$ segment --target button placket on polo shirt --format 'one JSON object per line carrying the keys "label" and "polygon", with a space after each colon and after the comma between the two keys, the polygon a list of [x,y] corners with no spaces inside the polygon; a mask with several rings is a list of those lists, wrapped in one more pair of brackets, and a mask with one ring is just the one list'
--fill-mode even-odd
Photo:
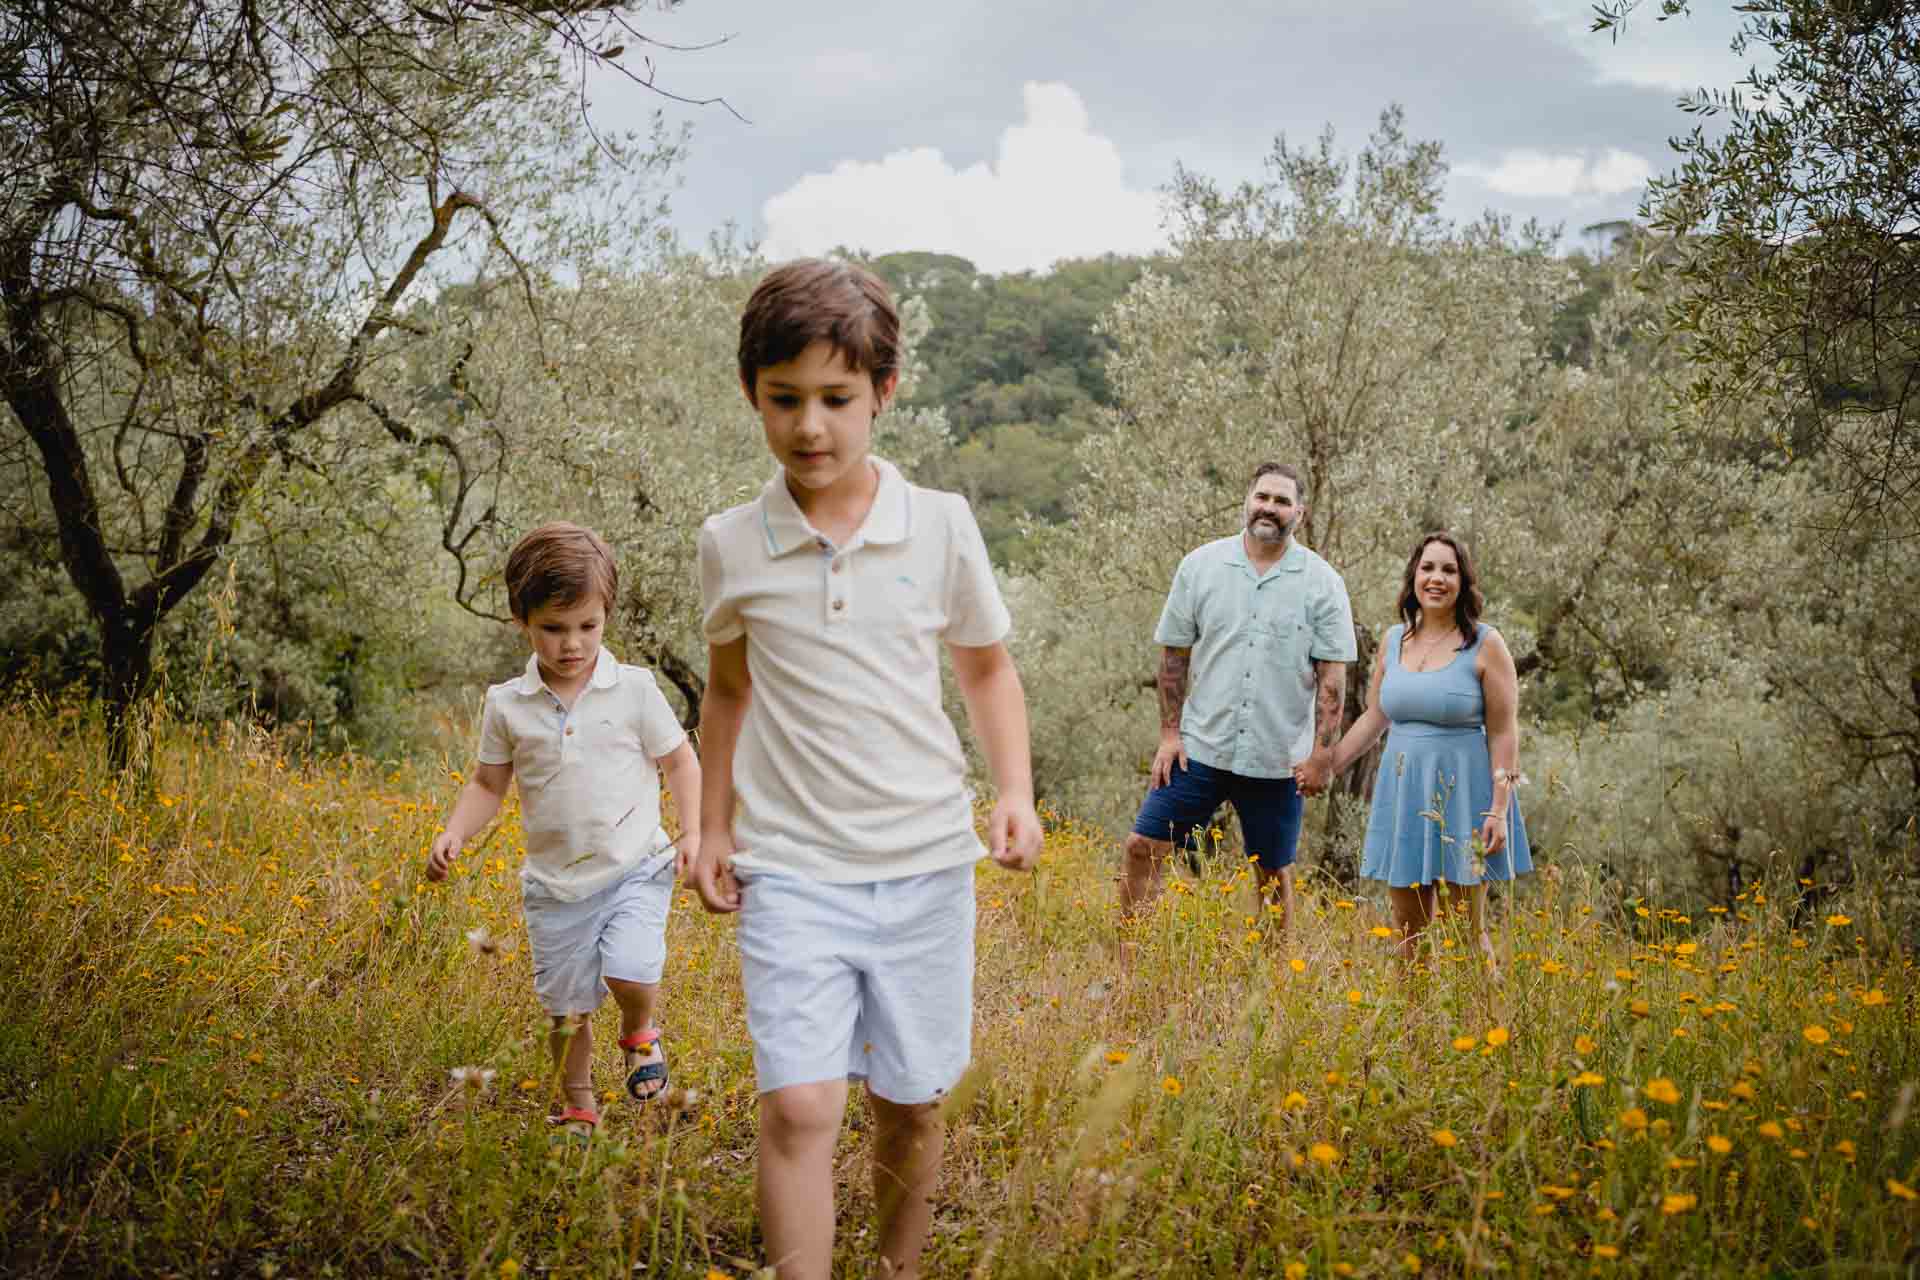
{"label": "button placket on polo shirt", "polygon": [[830,628],[846,625],[852,617],[854,602],[853,594],[854,576],[849,563],[852,553],[861,544],[857,541],[846,548],[837,548],[824,536],[815,539],[823,555],[822,570],[824,623]]}

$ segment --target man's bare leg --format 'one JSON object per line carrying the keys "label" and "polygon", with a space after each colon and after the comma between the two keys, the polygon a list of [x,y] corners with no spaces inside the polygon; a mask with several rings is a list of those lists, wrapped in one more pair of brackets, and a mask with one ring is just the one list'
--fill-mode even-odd
{"label": "man's bare leg", "polygon": [[1123,919],[1130,919],[1143,907],[1150,906],[1161,890],[1172,849],[1172,842],[1155,840],[1131,831],[1124,845],[1124,865],[1120,888],[1120,906]]}
{"label": "man's bare leg", "polygon": [[1277,923],[1277,928],[1284,933],[1290,925],[1294,910],[1294,884],[1290,866],[1270,870],[1256,863],[1257,897],[1262,918]]}

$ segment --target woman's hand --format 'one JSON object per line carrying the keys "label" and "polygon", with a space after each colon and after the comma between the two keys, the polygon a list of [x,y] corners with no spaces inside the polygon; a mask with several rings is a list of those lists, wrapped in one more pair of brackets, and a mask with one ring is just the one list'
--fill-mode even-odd
{"label": "woman's hand", "polygon": [[1506,846],[1508,824],[1506,814],[1489,812],[1486,816],[1479,833],[1479,841],[1485,857],[1491,857],[1502,851]]}

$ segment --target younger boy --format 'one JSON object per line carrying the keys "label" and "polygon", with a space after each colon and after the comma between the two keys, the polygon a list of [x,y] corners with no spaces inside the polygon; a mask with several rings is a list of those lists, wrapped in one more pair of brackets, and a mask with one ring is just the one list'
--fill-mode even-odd
{"label": "younger boy", "polygon": [[824,1280],[830,1271],[834,1226],[832,1155],[852,1077],[865,1078],[874,1119],[873,1170],[881,1276],[917,1276],[945,1137],[939,1099],[960,1079],[970,1057],[976,837],[960,742],[942,708],[939,651],[943,640],[999,793],[987,827],[992,856],[1006,868],[1030,869],[1039,850],[1023,689],[1003,642],[1011,624],[966,500],[915,486],[869,452],[872,424],[897,387],[898,317],[881,281],[849,265],[804,260],[779,267],[759,283],[742,318],[738,370],[780,470],[755,500],[706,521],[699,553],[711,663],[703,705],[703,845],[693,879],[708,910],[742,913],[737,932],[760,1097],[758,1196],[766,1252],[782,1280]]}
{"label": "younger boy", "polygon": [[[679,722],[647,669],[619,663],[600,642],[618,589],[612,553],[598,536],[576,525],[556,521],[529,532],[510,552],[505,574],[510,611],[533,651],[522,676],[489,688],[485,698],[477,765],[428,856],[427,877],[441,881],[466,842],[494,818],[510,781],[518,777],[527,850],[520,882],[537,996],[554,1021],[549,1043],[566,1098],[554,1120],[576,1136],[589,1137],[600,1122],[591,1082],[591,1015],[610,988],[619,1006],[627,1092],[642,1103],[665,1089],[667,1069],[654,1016],[665,957],[665,931],[676,873],[689,866],[699,844],[700,766]],[[665,770],[683,831],[676,850],[660,827],[658,768]]]}

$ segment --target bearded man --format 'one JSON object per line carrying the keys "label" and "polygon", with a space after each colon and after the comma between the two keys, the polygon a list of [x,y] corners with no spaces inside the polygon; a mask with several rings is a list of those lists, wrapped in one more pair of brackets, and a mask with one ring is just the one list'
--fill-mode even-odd
{"label": "bearded man", "polygon": [[1327,784],[1333,746],[1341,735],[1347,664],[1358,658],[1350,603],[1342,576],[1292,536],[1305,514],[1307,496],[1293,466],[1264,461],[1253,472],[1239,533],[1207,543],[1183,557],[1153,637],[1163,649],[1158,678],[1161,731],[1147,795],[1126,842],[1120,903],[1128,917],[1159,894],[1173,846],[1190,850],[1223,801],[1234,805],[1250,859],[1256,863],[1260,902],[1286,927],[1294,905],[1292,876],[1303,812],[1302,796],[1318,794]]}

